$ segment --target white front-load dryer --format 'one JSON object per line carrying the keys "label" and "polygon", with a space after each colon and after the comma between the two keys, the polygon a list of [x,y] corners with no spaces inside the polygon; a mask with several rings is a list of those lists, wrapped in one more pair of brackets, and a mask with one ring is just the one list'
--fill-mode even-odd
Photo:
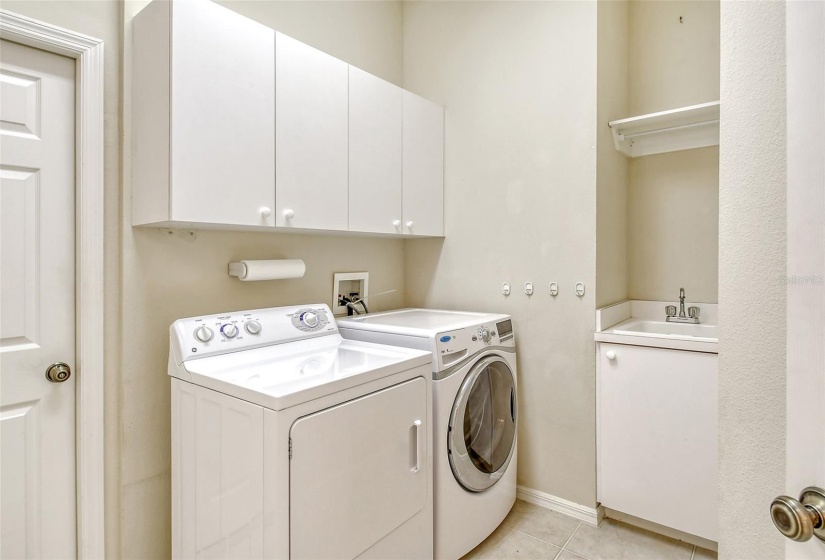
{"label": "white front-load dryer", "polygon": [[508,316],[418,309],[409,309],[338,320],[340,332],[346,338],[429,350],[433,352],[434,530],[434,557],[443,560],[456,560],[474,548],[495,530],[511,509],[516,499],[518,405],[516,356],[512,322]]}

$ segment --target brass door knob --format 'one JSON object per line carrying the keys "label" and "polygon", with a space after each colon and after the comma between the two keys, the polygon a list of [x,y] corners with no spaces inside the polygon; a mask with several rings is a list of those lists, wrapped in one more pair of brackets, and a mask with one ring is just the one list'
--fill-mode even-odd
{"label": "brass door knob", "polygon": [[48,381],[55,383],[61,383],[67,381],[71,375],[71,368],[65,363],[59,362],[50,366],[46,371],[45,375]]}
{"label": "brass door knob", "polygon": [[798,501],[790,496],[779,496],[772,503],[770,509],[771,517],[778,530],[785,536],[792,540],[802,542],[810,540],[812,536],[816,536],[819,540],[825,541],[825,490],[817,487],[808,487],[803,490]]}

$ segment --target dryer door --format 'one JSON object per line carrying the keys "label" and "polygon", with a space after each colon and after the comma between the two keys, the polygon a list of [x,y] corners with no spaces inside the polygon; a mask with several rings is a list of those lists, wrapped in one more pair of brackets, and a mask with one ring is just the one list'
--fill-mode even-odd
{"label": "dryer door", "polygon": [[448,456],[453,473],[460,484],[467,490],[481,492],[493,486],[503,475],[511,459],[515,445],[517,421],[517,400],[515,378],[510,368],[504,360],[497,356],[487,356],[476,363],[467,375],[459,391],[451,413],[448,440]]}

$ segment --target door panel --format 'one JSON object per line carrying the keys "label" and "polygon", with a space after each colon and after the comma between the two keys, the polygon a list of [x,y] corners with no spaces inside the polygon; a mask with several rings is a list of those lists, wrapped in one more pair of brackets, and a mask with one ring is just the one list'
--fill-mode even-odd
{"label": "door panel", "polygon": [[423,509],[427,501],[426,443],[431,428],[427,419],[426,380],[417,378],[297,420],[291,428],[292,456],[290,464],[290,557],[294,559],[353,559]]}
{"label": "door panel", "polygon": [[444,158],[444,109],[437,105],[412,93],[404,91],[403,143],[403,233],[413,235],[444,236],[443,202]]}
{"label": "door panel", "polygon": [[[282,34],[276,34],[276,226],[332,230],[346,230],[348,225],[348,65],[342,61]],[[293,211],[290,219],[283,214],[286,210]]]}
{"label": "door panel", "polygon": [[349,227],[351,231],[383,233],[401,233],[402,147],[403,89],[354,67],[350,66],[349,104]]}
{"label": "door panel", "polygon": [[[825,162],[825,38],[822,31],[825,26],[825,4],[818,2],[787,2],[787,80],[788,276],[809,278],[812,282],[787,284],[787,421],[786,494],[796,498],[806,486],[825,488],[825,424],[822,412],[825,408],[825,309]],[[825,558],[825,543],[814,537],[808,542],[786,541],[786,559],[810,560]]]}
{"label": "door panel", "polygon": [[74,164],[74,89],[75,63],[70,59],[3,40],[0,52],[0,288],[0,468],[0,558],[67,558],[76,556],[75,430],[75,376],[60,384],[48,383],[44,374],[48,366],[61,360],[74,368],[75,351]]}

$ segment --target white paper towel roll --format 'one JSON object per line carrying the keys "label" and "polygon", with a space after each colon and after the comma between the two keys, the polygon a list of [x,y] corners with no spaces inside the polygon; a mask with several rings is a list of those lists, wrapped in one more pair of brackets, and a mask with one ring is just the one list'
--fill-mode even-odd
{"label": "white paper towel roll", "polygon": [[304,261],[300,259],[285,259],[281,260],[245,260],[229,263],[229,275],[238,277],[240,280],[247,281],[274,280],[280,279],[299,278],[303,277],[306,269]]}

